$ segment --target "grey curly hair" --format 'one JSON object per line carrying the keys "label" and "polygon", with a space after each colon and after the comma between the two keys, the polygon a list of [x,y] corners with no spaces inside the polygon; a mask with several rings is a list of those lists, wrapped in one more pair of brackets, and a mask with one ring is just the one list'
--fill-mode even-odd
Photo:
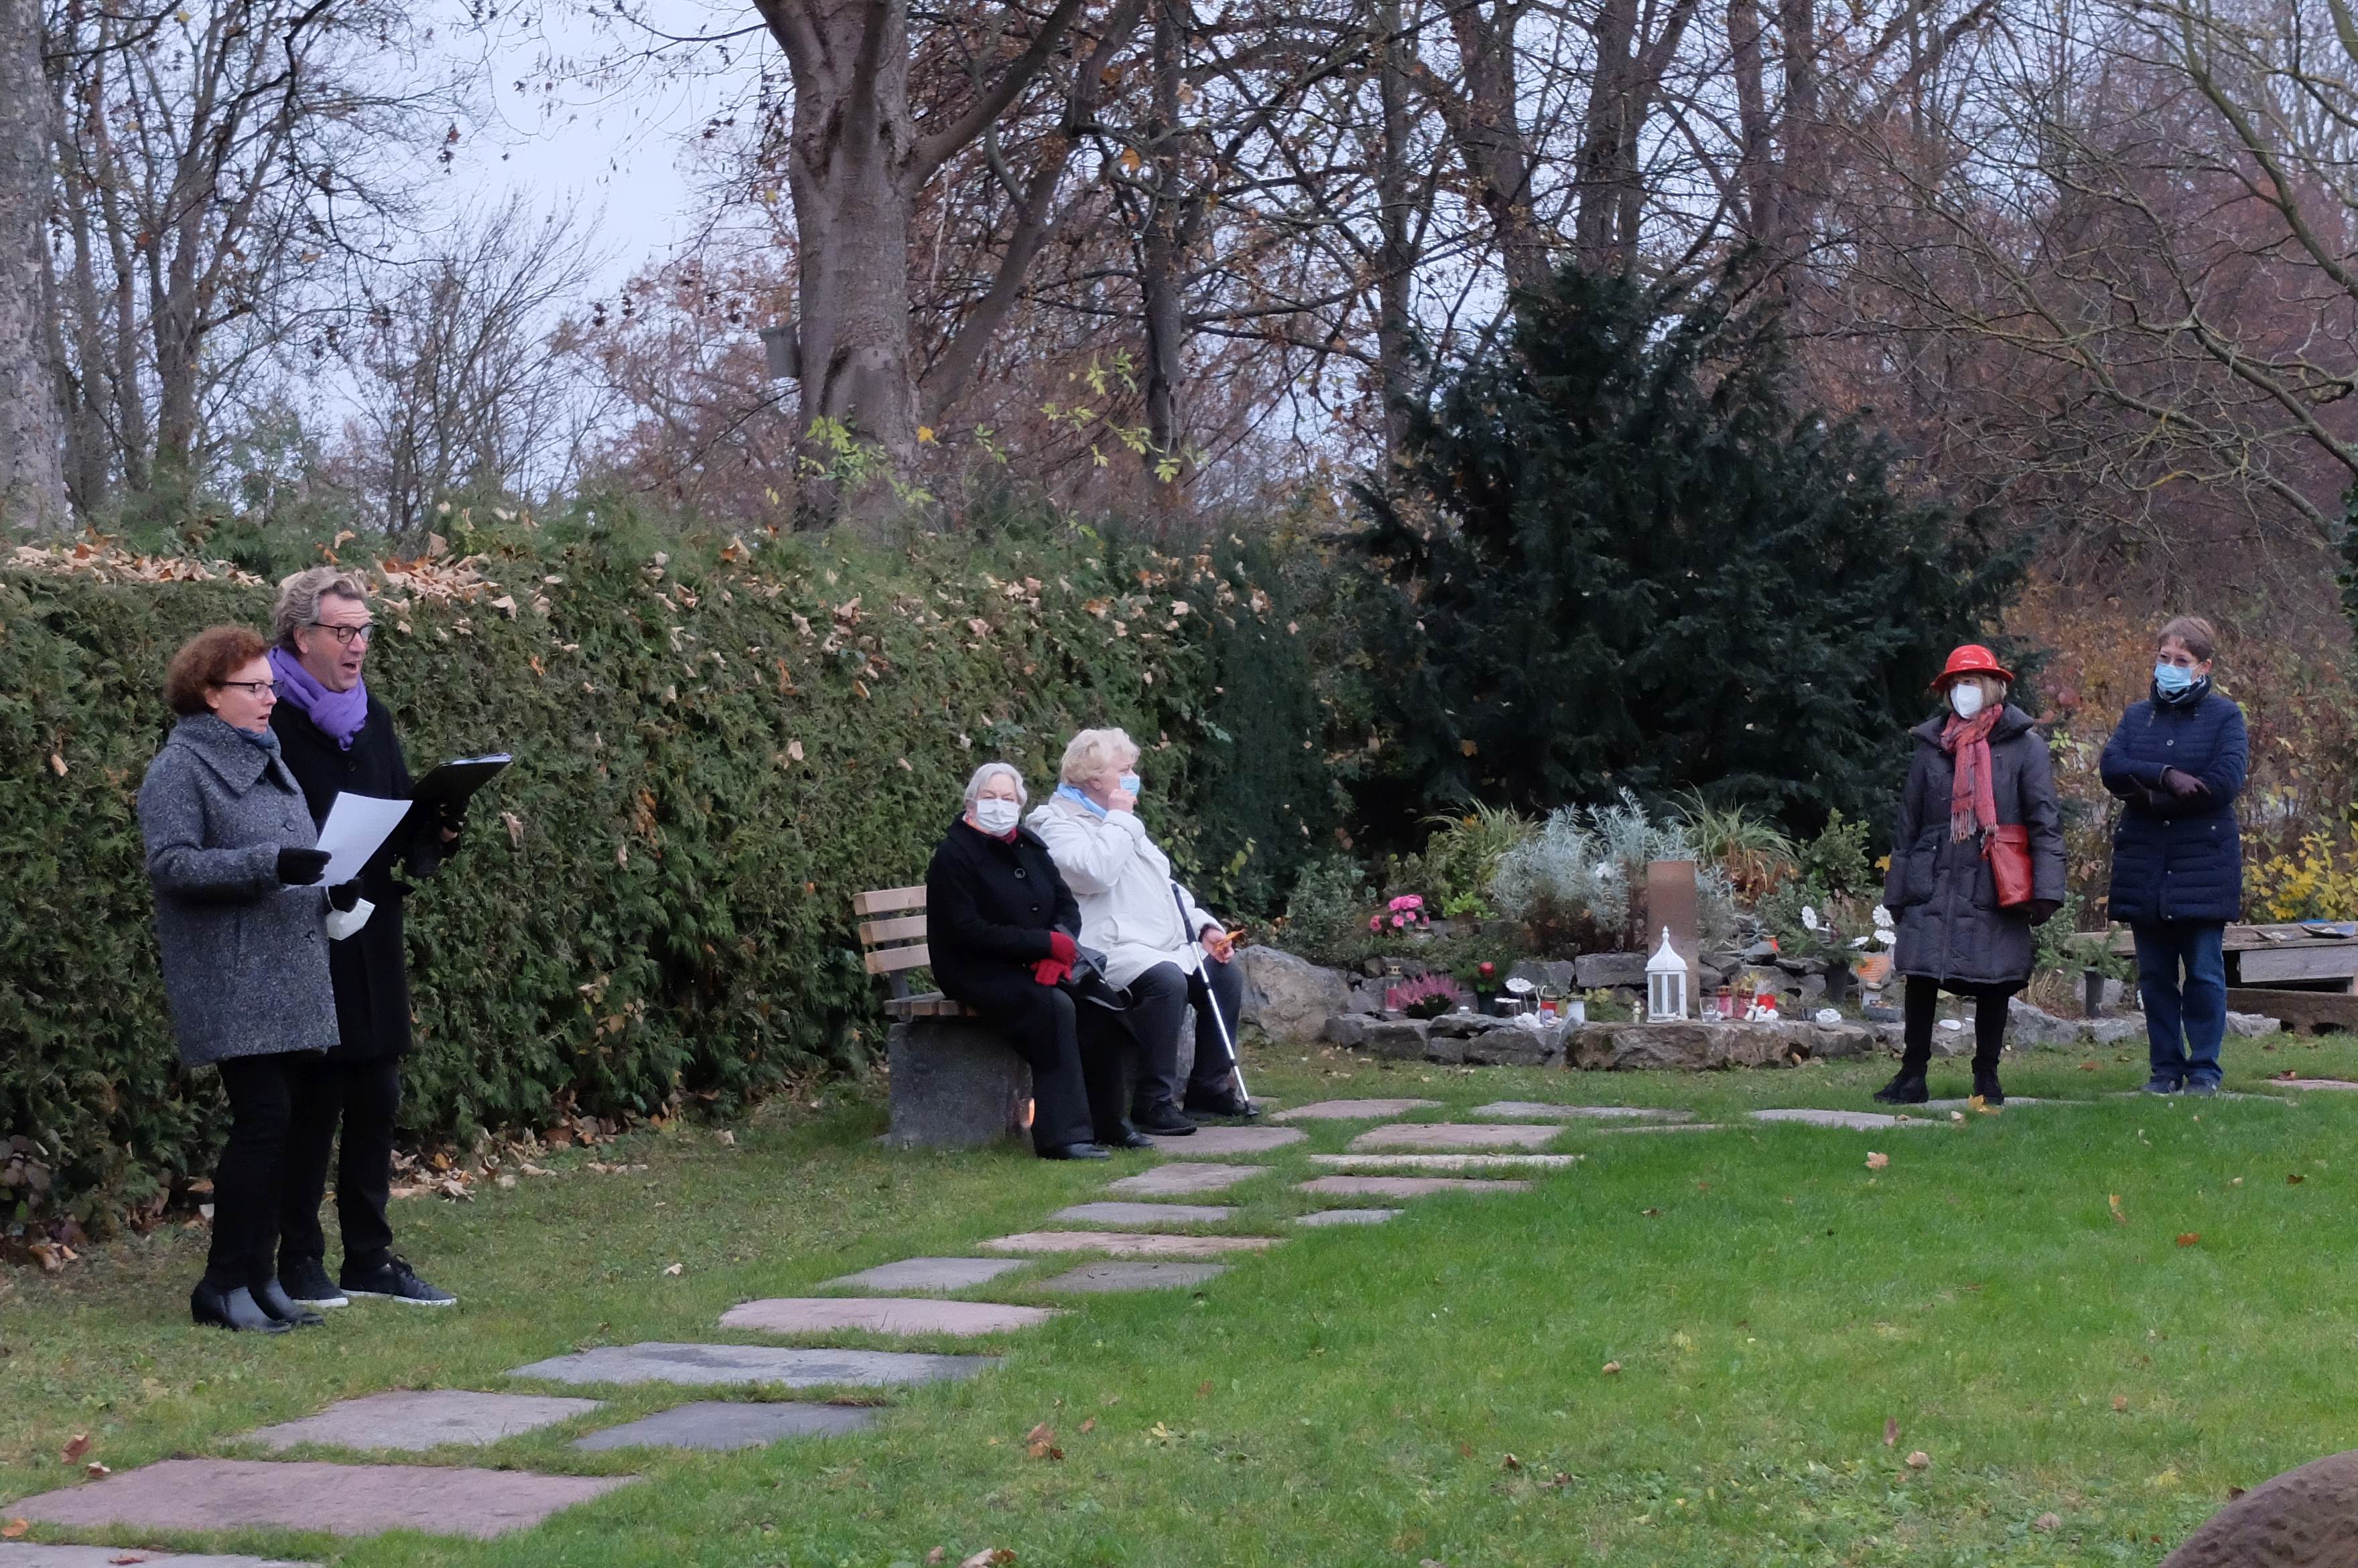
{"label": "grey curly hair", "polygon": [[365,602],[370,594],[367,583],[357,572],[323,565],[294,573],[281,580],[272,615],[273,640],[291,653],[298,651],[295,641],[297,631],[318,621],[320,599],[333,594]]}

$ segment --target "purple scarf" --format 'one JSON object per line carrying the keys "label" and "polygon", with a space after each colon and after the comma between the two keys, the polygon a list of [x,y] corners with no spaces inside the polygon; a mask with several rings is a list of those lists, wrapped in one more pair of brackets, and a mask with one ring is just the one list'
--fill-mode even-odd
{"label": "purple scarf", "polygon": [[321,731],[336,741],[341,749],[348,750],[366,721],[369,703],[364,680],[357,681],[349,691],[336,692],[326,687],[301,666],[297,657],[276,644],[267,654],[279,697],[307,715]]}

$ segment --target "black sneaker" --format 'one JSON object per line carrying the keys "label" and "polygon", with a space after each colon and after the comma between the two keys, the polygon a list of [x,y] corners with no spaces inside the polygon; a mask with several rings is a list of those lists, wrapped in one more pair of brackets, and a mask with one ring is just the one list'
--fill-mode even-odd
{"label": "black sneaker", "polygon": [[1874,1093],[1872,1098],[1877,1102],[1888,1104],[1923,1104],[1930,1098],[1926,1076],[1921,1073],[1911,1073],[1903,1069],[1887,1085]]}
{"label": "black sneaker", "polygon": [[405,1260],[395,1256],[376,1269],[363,1273],[353,1271],[348,1263],[341,1271],[341,1285],[349,1296],[389,1299],[407,1304],[436,1307],[454,1305],[459,1298],[419,1279]]}
{"label": "black sneaker", "polygon": [[282,1263],[277,1282],[285,1294],[295,1303],[316,1309],[340,1308],[350,1304],[349,1297],[331,1281],[319,1259],[306,1259],[290,1263]]}
{"label": "black sneaker", "polygon": [[1182,1115],[1175,1107],[1167,1104],[1133,1113],[1132,1121],[1141,1133],[1167,1137],[1192,1135],[1196,1130],[1195,1124]]}
{"label": "black sneaker", "polygon": [[1188,1094],[1184,1100],[1184,1110],[1191,1116],[1207,1116],[1250,1120],[1260,1116],[1259,1108],[1231,1089],[1209,1094]]}
{"label": "black sneaker", "polygon": [[2150,1095],[2164,1096],[2178,1094],[2183,1086],[2179,1079],[2157,1074],[2143,1086],[2141,1092]]}
{"label": "black sneaker", "polygon": [[2217,1095],[2220,1091],[2218,1081],[2203,1078],[2189,1078],[2180,1092],[2185,1095],[2198,1097],[2210,1097]]}

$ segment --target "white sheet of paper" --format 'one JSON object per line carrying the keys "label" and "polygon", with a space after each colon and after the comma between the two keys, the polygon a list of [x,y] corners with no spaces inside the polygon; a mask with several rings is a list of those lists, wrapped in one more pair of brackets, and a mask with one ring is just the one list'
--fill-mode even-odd
{"label": "white sheet of paper", "polygon": [[318,837],[317,847],[332,857],[319,885],[332,887],[354,879],[407,813],[409,802],[342,793],[337,795]]}

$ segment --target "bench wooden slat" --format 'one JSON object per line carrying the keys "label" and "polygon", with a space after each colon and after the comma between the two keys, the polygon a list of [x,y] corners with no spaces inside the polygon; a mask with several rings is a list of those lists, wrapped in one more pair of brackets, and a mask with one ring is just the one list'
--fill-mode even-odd
{"label": "bench wooden slat", "polygon": [[927,933],[927,916],[921,914],[863,922],[857,930],[863,946],[871,947],[883,944],[925,937]]}
{"label": "bench wooden slat", "polygon": [[871,975],[886,975],[907,969],[930,966],[929,946],[923,942],[905,946],[874,949],[866,953],[864,959],[866,972]]}
{"label": "bench wooden slat", "polygon": [[860,917],[896,914],[925,909],[927,903],[927,889],[922,885],[911,887],[868,891],[856,893],[852,899],[853,914]]}
{"label": "bench wooden slat", "polygon": [[973,1011],[965,1004],[937,992],[887,1000],[882,1006],[887,1017],[901,1019],[938,1017],[959,1018],[974,1016]]}

